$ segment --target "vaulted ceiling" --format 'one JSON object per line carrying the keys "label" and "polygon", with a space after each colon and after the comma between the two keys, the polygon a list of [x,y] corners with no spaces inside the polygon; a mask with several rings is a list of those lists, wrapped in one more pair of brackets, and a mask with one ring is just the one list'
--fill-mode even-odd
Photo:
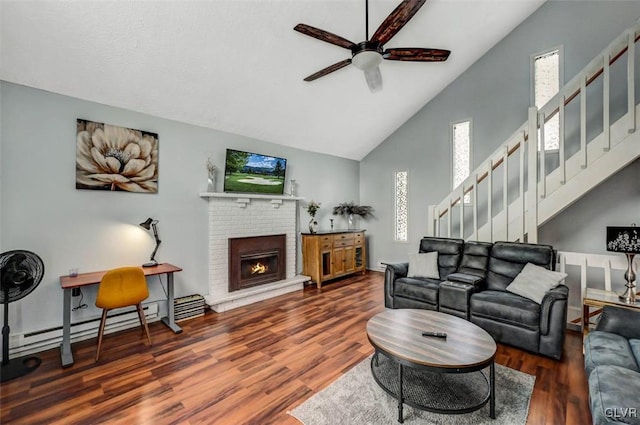
{"label": "vaulted ceiling", "polygon": [[[545,0],[428,0],[413,18],[385,47],[430,47],[453,51],[447,63],[415,63],[387,61],[380,64],[385,88],[374,95],[368,89],[362,72],[350,66],[307,84],[303,78],[327,66],[350,57],[350,51],[295,32],[292,28],[300,22],[335,33],[356,43],[365,39],[365,0],[302,0],[114,1],[0,0],[0,79],[66,95],[297,148],[358,160],[365,156],[535,10]],[[399,4],[399,0],[371,0],[369,4],[369,31],[371,35],[386,16]]]}

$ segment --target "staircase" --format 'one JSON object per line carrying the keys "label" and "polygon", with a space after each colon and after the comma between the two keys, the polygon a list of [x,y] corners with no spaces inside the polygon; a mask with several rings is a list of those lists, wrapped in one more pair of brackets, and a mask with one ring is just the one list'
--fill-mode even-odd
{"label": "staircase", "polygon": [[[640,156],[640,131],[636,131],[640,112],[636,97],[636,85],[640,85],[640,75],[635,64],[640,30],[640,20],[616,39],[587,65],[542,108],[529,108],[527,121],[456,188],[438,204],[428,207],[428,235],[442,236],[484,241],[506,240],[536,243],[538,228],[557,215],[592,189]],[[559,114],[559,150],[544,151],[544,125]]]}

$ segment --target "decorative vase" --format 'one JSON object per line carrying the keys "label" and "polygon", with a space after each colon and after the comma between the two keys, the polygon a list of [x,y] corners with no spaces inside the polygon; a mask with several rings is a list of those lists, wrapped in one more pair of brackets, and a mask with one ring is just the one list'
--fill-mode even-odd
{"label": "decorative vase", "polygon": [[347,218],[348,226],[348,230],[352,230],[354,229],[353,224],[353,218],[354,220],[353,214],[349,214]]}
{"label": "decorative vase", "polygon": [[290,182],[290,196],[295,197],[296,195],[296,181],[295,179],[291,179]]}
{"label": "decorative vase", "polygon": [[215,192],[215,187],[216,177],[215,172],[209,172],[208,175],[207,192]]}
{"label": "decorative vase", "polygon": [[311,234],[313,234],[317,233],[318,226],[318,222],[313,218],[313,216],[309,222],[309,230]]}

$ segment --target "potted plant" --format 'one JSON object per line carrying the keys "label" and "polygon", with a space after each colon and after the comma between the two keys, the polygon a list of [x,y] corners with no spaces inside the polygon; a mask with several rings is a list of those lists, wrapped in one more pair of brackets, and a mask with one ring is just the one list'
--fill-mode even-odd
{"label": "potted plant", "polygon": [[357,215],[365,219],[373,216],[373,208],[370,206],[362,206],[358,205],[353,202],[346,202],[338,205],[333,208],[333,215],[340,215],[347,218],[348,225],[348,229],[351,230],[353,229],[353,216]]}
{"label": "potted plant", "polygon": [[311,217],[311,219],[309,223],[309,229],[310,233],[315,234],[317,231],[318,223],[315,219],[315,216],[320,207],[320,203],[316,203],[316,202],[312,200],[308,203],[307,208],[307,212]]}

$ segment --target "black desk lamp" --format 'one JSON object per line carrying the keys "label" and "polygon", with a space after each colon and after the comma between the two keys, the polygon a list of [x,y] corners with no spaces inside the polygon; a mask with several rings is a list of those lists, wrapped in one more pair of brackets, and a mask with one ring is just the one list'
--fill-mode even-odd
{"label": "black desk lamp", "polygon": [[142,267],[148,267],[157,266],[158,264],[155,259],[155,255],[161,242],[158,236],[157,226],[158,220],[153,220],[152,218],[148,218],[148,219],[139,225],[147,230],[153,229],[154,236],[156,243],[155,249],[153,251],[150,257],[150,261],[142,265]]}
{"label": "black desk lamp", "polygon": [[640,228],[635,227],[635,223],[630,226],[620,227],[607,226],[606,233],[607,251],[620,252],[626,255],[628,263],[627,270],[624,276],[627,282],[624,294],[619,296],[620,300],[626,303],[632,304],[637,302],[636,293],[636,289],[634,282],[636,277],[633,268],[633,260],[635,255],[640,253]]}

